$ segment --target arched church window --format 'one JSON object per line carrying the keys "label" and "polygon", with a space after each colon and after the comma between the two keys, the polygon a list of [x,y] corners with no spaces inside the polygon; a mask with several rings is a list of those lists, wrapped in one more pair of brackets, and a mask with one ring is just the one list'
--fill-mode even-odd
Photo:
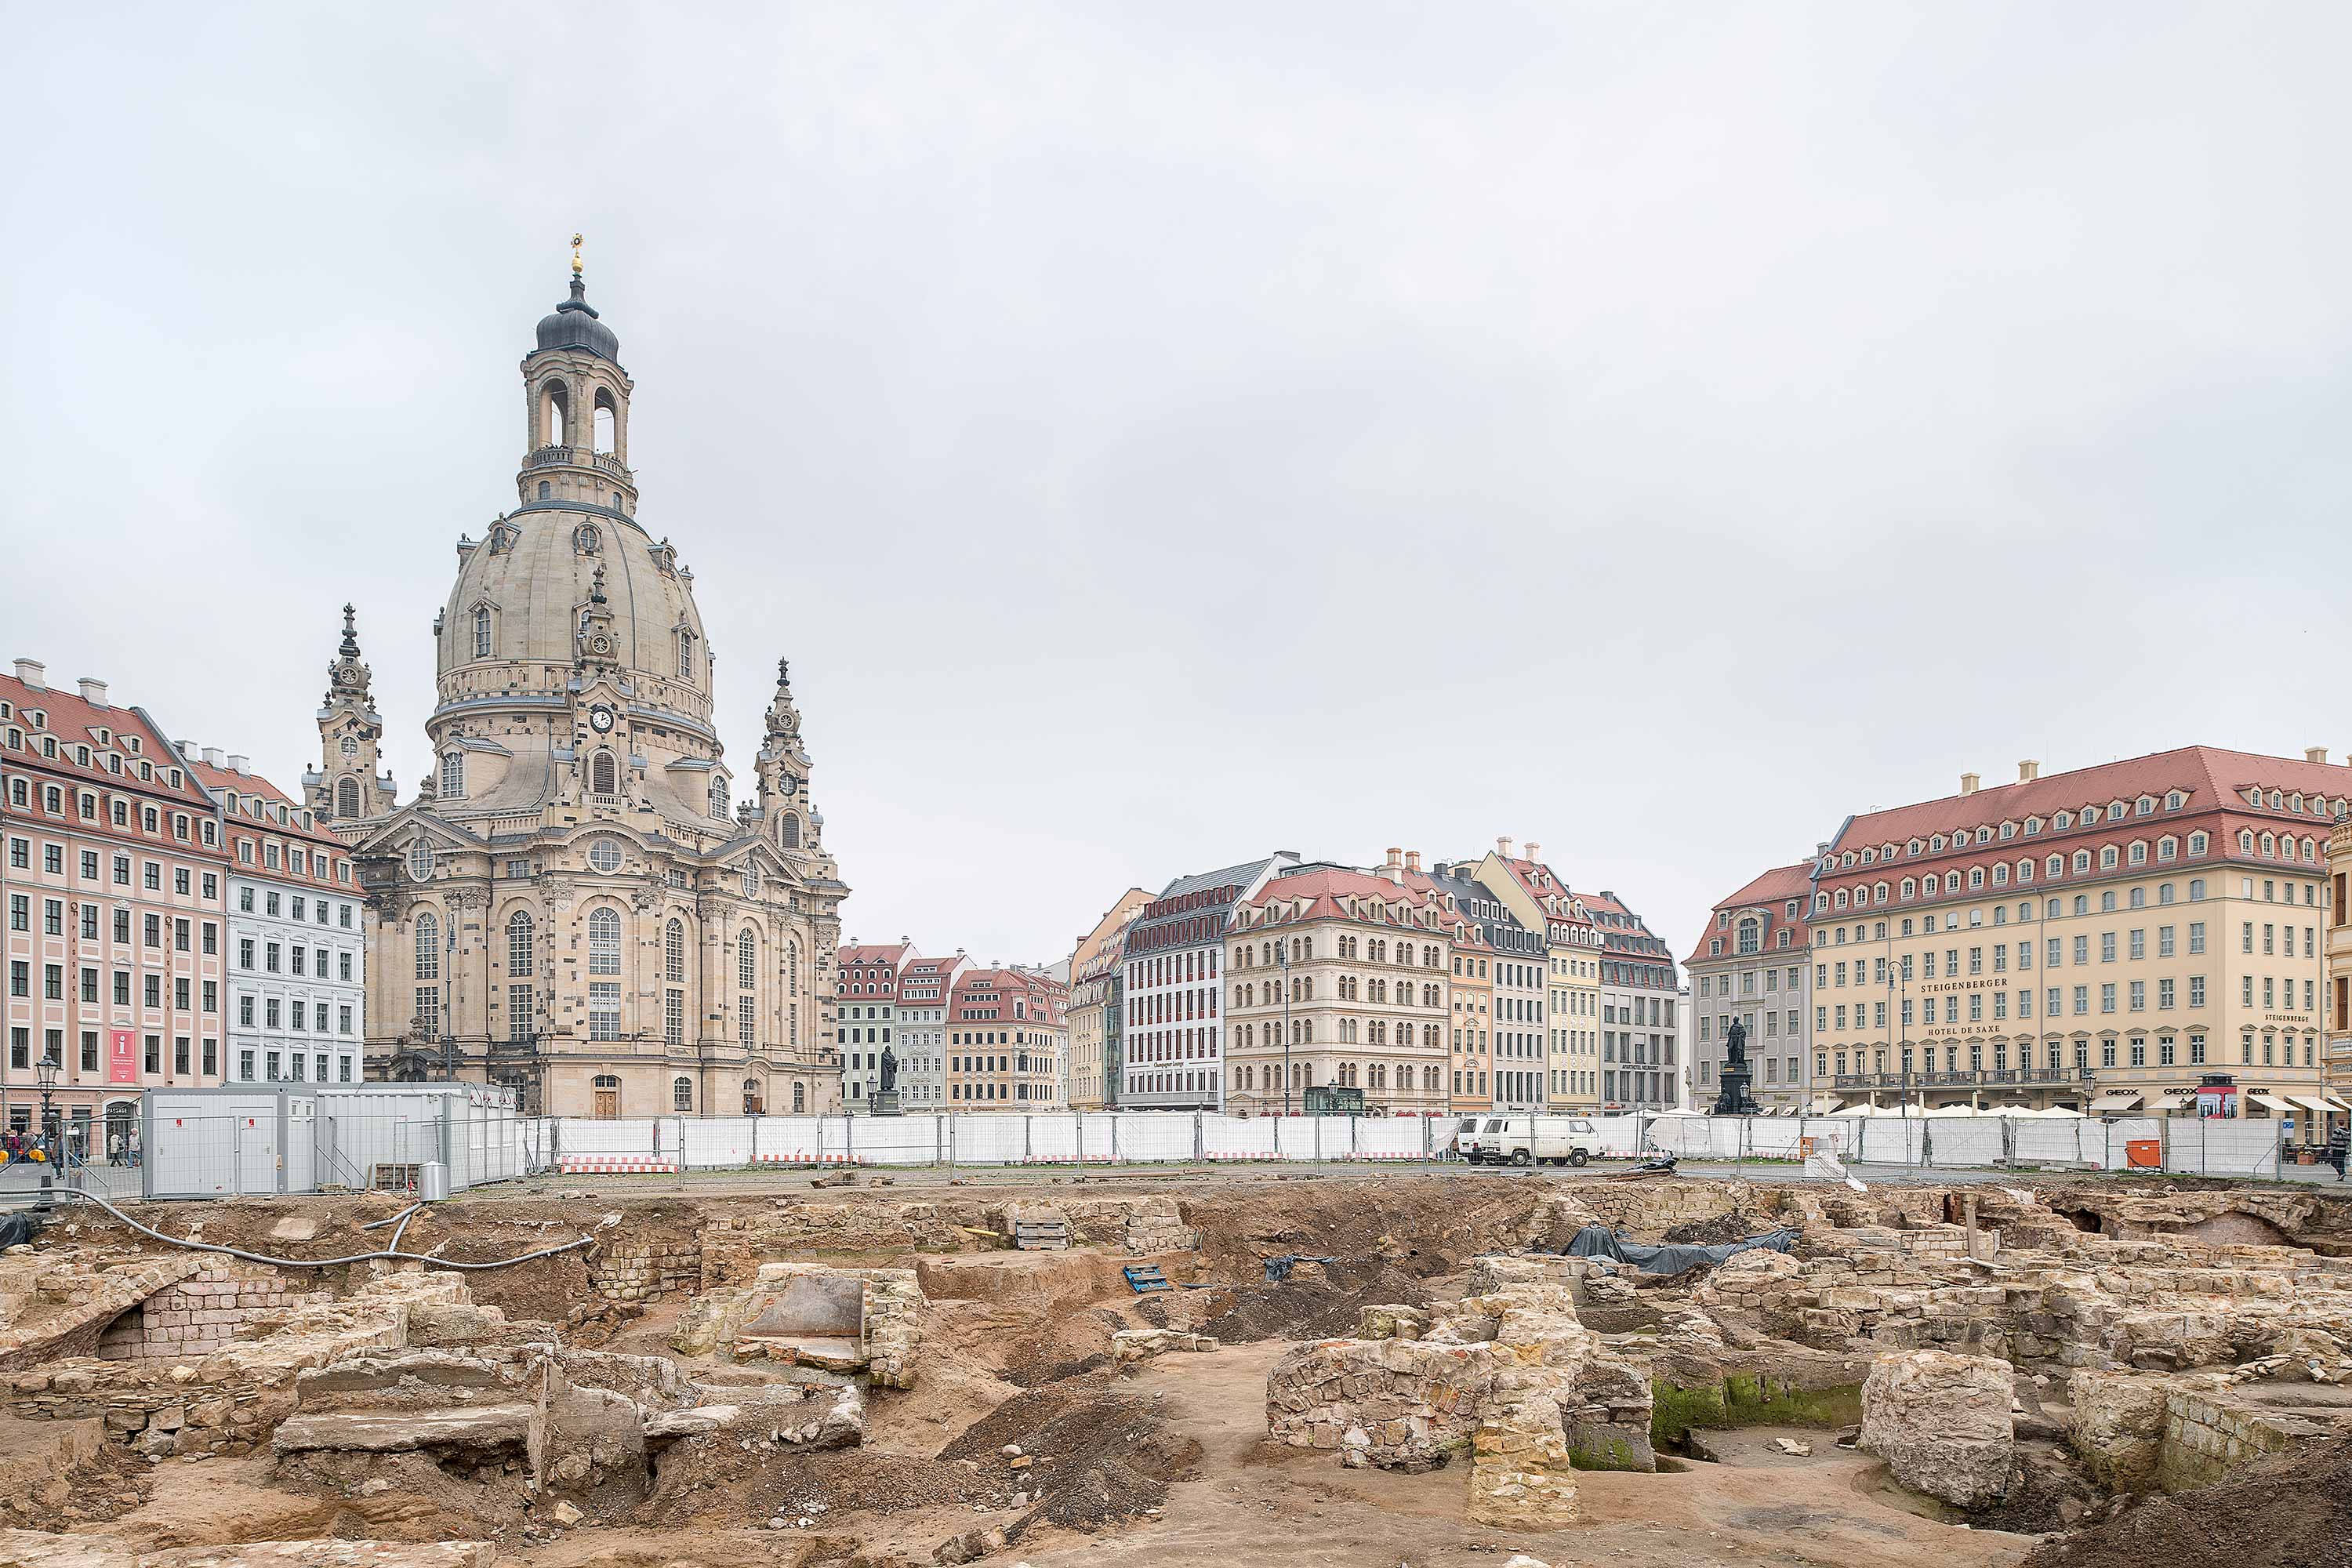
{"label": "arched church window", "polygon": [[621,972],[621,921],[618,912],[609,908],[600,908],[591,912],[588,923],[591,974],[618,975]]}
{"label": "arched church window", "polygon": [[668,981],[682,983],[685,978],[685,934],[681,921],[673,919],[667,923],[665,937],[665,964],[666,977]]}
{"label": "arched church window", "polygon": [[757,898],[760,894],[762,883],[760,869],[756,865],[747,865],[742,873],[745,897]]}
{"label": "arched church window", "polygon": [[729,814],[729,793],[726,780],[722,777],[714,777],[710,784],[709,793],[709,813],[715,818],[724,819]]}
{"label": "arched church window", "polygon": [[408,851],[407,866],[413,879],[421,881],[428,879],[433,874],[435,860],[434,846],[429,839],[420,838],[413,842]]}
{"label": "arched church window", "polygon": [[739,987],[748,990],[753,988],[756,983],[757,955],[757,936],[754,931],[747,925],[739,937],[738,952]]}
{"label": "arched church window", "polygon": [[680,679],[691,681],[694,672],[693,656],[696,638],[692,632],[682,630],[678,634],[677,655],[677,675]]}
{"label": "arched church window", "polygon": [[442,757],[438,791],[439,795],[446,799],[462,798],[464,792],[464,752],[453,750]]}
{"label": "arched church window", "polygon": [[509,946],[508,971],[510,976],[529,976],[535,972],[535,923],[529,911],[518,910],[510,916],[506,928]]}
{"label": "arched church window", "polygon": [[551,498],[551,487],[550,481],[542,479],[537,483],[536,495],[537,499],[544,500]]}
{"label": "arched church window", "polygon": [[675,1079],[673,1084],[673,1109],[680,1112],[691,1110],[693,1107],[692,1083],[689,1078],[681,1076]]}
{"label": "arched church window", "polygon": [[478,606],[474,613],[474,656],[477,659],[490,658],[492,650],[492,636],[491,613],[487,606]]}
{"label": "arched church window", "polygon": [[440,972],[440,940],[439,926],[436,917],[428,912],[419,916],[415,924],[415,977],[420,981],[438,980]]}
{"label": "arched church window", "polygon": [[743,1114],[748,1116],[762,1114],[765,1110],[763,1088],[757,1079],[746,1079],[742,1083],[743,1104]]}
{"label": "arched church window", "polygon": [[361,800],[360,787],[355,778],[347,776],[337,782],[335,800],[335,815],[346,818],[357,818],[361,813],[360,804]]}
{"label": "arched church window", "polygon": [[591,765],[591,791],[600,795],[617,794],[616,763],[611,752],[600,751],[593,755]]}
{"label": "arched church window", "polygon": [[607,390],[600,388],[595,395],[593,415],[593,436],[594,452],[611,454],[615,450],[616,412],[611,395]]}
{"label": "arched church window", "polygon": [[788,942],[785,954],[785,970],[787,980],[787,995],[796,998],[799,994],[798,977],[798,951],[796,942]]}
{"label": "arched church window", "polygon": [[599,529],[593,523],[583,523],[575,531],[575,547],[579,553],[593,554],[599,552],[601,541]]}
{"label": "arched church window", "polygon": [[788,815],[783,817],[782,824],[782,843],[784,847],[796,848],[800,847],[801,841],[800,823],[796,816]]}
{"label": "arched church window", "polygon": [[793,1109],[794,1114],[801,1114],[805,1112],[805,1084],[797,1082],[793,1084]]}

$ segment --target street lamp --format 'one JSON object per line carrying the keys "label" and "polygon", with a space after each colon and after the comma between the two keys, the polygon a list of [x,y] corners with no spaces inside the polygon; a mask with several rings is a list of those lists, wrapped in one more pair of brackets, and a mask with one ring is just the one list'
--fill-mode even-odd
{"label": "street lamp", "polygon": [[1290,1026],[1290,996],[1288,941],[1286,937],[1276,941],[1277,960],[1282,971],[1283,1011],[1284,1117],[1291,1115]]}
{"label": "street lamp", "polygon": [[45,1208],[54,1205],[53,1178],[59,1142],[57,1132],[53,1097],[60,1066],[53,1049],[37,1064],[37,1081],[40,1089],[42,1138],[46,1157],[40,1181],[41,1192],[40,1204]]}

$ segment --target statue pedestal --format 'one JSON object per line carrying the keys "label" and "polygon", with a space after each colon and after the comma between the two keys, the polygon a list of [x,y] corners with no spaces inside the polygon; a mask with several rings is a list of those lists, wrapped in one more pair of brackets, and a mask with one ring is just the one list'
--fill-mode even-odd
{"label": "statue pedestal", "polygon": [[1749,1086],[1752,1080],[1752,1069],[1744,1065],[1726,1067],[1720,1076],[1721,1089],[1711,1113],[1717,1115],[1748,1115],[1758,1113],[1761,1109],[1749,1094]]}
{"label": "statue pedestal", "polygon": [[895,1117],[901,1115],[899,1093],[896,1090],[877,1091],[869,1092],[867,1099],[868,1115]]}

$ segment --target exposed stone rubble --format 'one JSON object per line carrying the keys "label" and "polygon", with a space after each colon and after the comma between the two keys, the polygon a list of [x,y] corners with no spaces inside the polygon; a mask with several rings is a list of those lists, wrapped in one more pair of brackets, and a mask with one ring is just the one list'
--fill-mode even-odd
{"label": "exposed stone rubble", "polygon": [[1932,1351],[1915,1351],[1881,1355],[1863,1386],[1860,1447],[1887,1460],[1895,1478],[1906,1486],[1964,1508],[1981,1508],[1998,1501],[2009,1490],[2015,1464],[2011,1371],[2006,1361]]}
{"label": "exposed stone rubble", "polygon": [[672,1349],[689,1356],[719,1354],[739,1361],[757,1358],[825,1371],[862,1373],[874,1385],[903,1389],[914,1386],[924,1299],[914,1270],[902,1268],[841,1268],[798,1263],[761,1264],[752,1285],[739,1290],[713,1292],[696,1298],[671,1337]]}
{"label": "exposed stone rubble", "polygon": [[1278,1362],[1268,1378],[1269,1434],[1292,1446],[1335,1450],[1346,1466],[1425,1471],[1466,1450],[1473,1458],[1471,1517],[1487,1524],[1547,1527],[1576,1519],[1573,1468],[1655,1468],[1650,1440],[1651,1391],[1643,1371],[1607,1352],[1579,1321],[1567,1287],[1537,1282],[1516,1284],[1440,1309],[1366,1308],[1357,1338],[1305,1344]]}

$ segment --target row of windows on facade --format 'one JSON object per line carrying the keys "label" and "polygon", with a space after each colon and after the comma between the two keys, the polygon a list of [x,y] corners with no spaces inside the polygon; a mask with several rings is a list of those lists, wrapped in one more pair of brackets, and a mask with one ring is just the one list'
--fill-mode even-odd
{"label": "row of windows on facade", "polygon": [[[330,924],[330,900],[324,898],[308,899],[303,895],[290,896],[290,920],[298,923],[309,921],[320,925]],[[287,897],[277,890],[265,890],[261,900],[261,911],[270,918],[278,918],[287,906],[283,900]],[[334,922],[346,931],[354,929],[355,907],[348,901],[341,901],[336,906]],[[238,884],[238,912],[257,913],[256,889],[249,885]]]}
{"label": "row of windows on facade", "polygon": [[[173,1010],[184,1013],[198,1010],[194,997],[201,995],[201,1012],[207,1014],[218,1013],[218,982],[205,979],[197,991],[190,976],[173,977]],[[66,966],[56,963],[43,965],[41,999],[61,1003],[67,1001]],[[9,964],[9,995],[19,1000],[33,998],[30,961],[12,960]],[[86,1005],[100,1005],[99,970],[86,966],[80,970],[79,1001]],[[163,1009],[163,974],[149,973],[142,976],[142,1005],[149,1010]],[[113,1005],[119,1007],[131,1007],[131,971],[116,970],[113,978]]]}
{"label": "row of windows on facade", "polygon": [[[622,974],[622,917],[616,910],[600,907],[590,911],[587,922],[590,974]],[[508,973],[525,975],[535,972],[538,938],[537,922],[530,912],[517,910],[506,922]],[[428,911],[416,916],[415,933],[415,979],[439,979],[442,962],[441,927],[437,916]],[[682,984],[687,978],[687,932],[682,921],[673,918],[664,925],[662,976],[667,981]],[[748,925],[740,931],[736,944],[736,980],[740,989],[754,989],[757,984],[759,934]],[[797,942],[784,943],[782,969],[787,996],[800,995]]]}
{"label": "row of windows on facade", "polygon": [[[2181,1057],[2179,1037],[2167,1033],[2154,1038],[2155,1060],[2149,1059],[2150,1040],[2145,1036],[2101,1039],[2095,1046],[2100,1068],[2210,1065],[2208,1037],[2201,1032],[2187,1036],[2185,1062]],[[1958,1073],[1964,1056],[1970,1073],[2010,1071],[2011,1049],[2006,1042],[1972,1042],[1964,1047],[1955,1043],[1940,1047],[1944,1071]],[[2295,1039],[2290,1035],[2249,1033],[2241,1037],[2238,1066],[2295,1067]],[[2069,1059],[2076,1074],[2086,1074],[2091,1068],[2093,1041],[2047,1041],[2044,1055],[2048,1072],[2063,1072]],[[1898,1062],[1900,1073],[1915,1072],[1913,1047],[1872,1047],[1871,1066],[1865,1069],[1861,1047],[1851,1051],[1853,1072],[1887,1072],[1890,1058]],[[1848,1074],[1848,1050],[1816,1050],[1816,1075]],[[2033,1043],[2018,1042],[2015,1058],[2020,1070],[2032,1069]],[[1936,1072],[1939,1047],[1920,1046],[1921,1072]],[[2315,1066],[2316,1037],[2305,1037],[2301,1066],[2307,1068]]]}
{"label": "row of windows on facade", "polygon": [[[287,963],[287,973],[297,977],[328,978],[330,952],[324,948],[307,950],[299,943],[285,945],[274,941],[258,943],[262,972],[274,973],[281,972],[281,958]],[[257,939],[241,937],[238,941],[238,968],[247,971],[256,970]],[[349,983],[354,980],[355,953],[346,951],[335,954],[336,981]],[[315,955],[315,962],[306,962],[306,954]]]}
{"label": "row of windows on facade", "polygon": [[[203,1076],[216,1076],[219,1065],[219,1041],[208,1037],[201,1042],[201,1058],[194,1056],[191,1039],[185,1036],[174,1038],[173,1051],[173,1071],[179,1075],[191,1075],[193,1061],[200,1060]],[[28,1068],[33,1065],[31,1030],[20,1026],[9,1030],[9,1064],[12,1068]],[[79,1032],[79,1068],[81,1073],[95,1074],[100,1070],[100,1031],[85,1028]],[[44,1030],[42,1060],[55,1062],[62,1071],[71,1067],[64,1053],[64,1030],[53,1027]],[[163,1074],[163,1037],[149,1033],[143,1037],[142,1068],[148,1075]]]}
{"label": "row of windows on facade", "polygon": [[292,875],[330,879],[348,885],[352,879],[351,863],[321,850],[314,852],[302,846],[284,846],[274,840],[259,841],[241,837],[235,841],[236,858],[240,865],[256,866],[257,858],[260,869],[286,871]]}
{"label": "row of windows on facade", "polygon": [[[607,875],[619,870],[624,862],[624,853],[618,841],[599,838],[590,843],[585,853],[592,869]],[[411,876],[419,882],[431,879],[438,857],[432,842],[420,837],[411,843],[405,858]],[[746,863],[741,868],[743,893],[748,898],[759,898],[763,883],[759,867]],[[506,878],[519,881],[535,875],[532,862],[523,859],[510,859],[504,862]],[[667,886],[683,889],[688,886],[688,873],[681,868],[672,867],[664,875]],[[797,847],[797,818],[786,816],[786,847]]]}
{"label": "row of windows on facade", "polygon": [[[1853,888],[1817,890],[1813,896],[1814,912],[1949,895],[2010,885],[2012,865],[1999,861],[1989,868],[1976,867],[1916,879],[1906,876],[1897,885],[1883,881]],[[2243,829],[2237,837],[2241,855],[2295,860],[2315,865],[2320,858],[2320,842],[2310,837],[2296,837]],[[2139,839],[2126,846],[2106,845],[2096,850],[2095,864],[2101,873],[2148,864],[2151,846]],[[2084,847],[2073,852],[2072,858],[2053,852],[2042,863],[2045,878],[2054,879],[2071,872],[2078,876],[2093,872],[2094,852]],[[2161,864],[2180,858],[2180,841],[2170,835],[2154,841],[2154,859]],[[2209,853],[2209,836],[2201,831],[2188,836],[2188,858],[2200,858]],[[2034,880],[2036,862],[2030,857],[2014,862],[2015,879],[2021,883]]]}
{"label": "row of windows on facade", "polygon": [[[2148,887],[2137,885],[2122,891],[2120,905],[2117,889],[2102,889],[2095,912],[2089,894],[2074,894],[2071,903],[2058,897],[2048,900],[2042,916],[2051,921],[2148,908]],[[1915,921],[1909,916],[1892,926],[1884,919],[1869,924],[1815,926],[1812,945],[1822,946],[1889,940],[1891,931],[1901,939],[1915,935]],[[2262,901],[2294,905],[2299,887],[2304,907],[2318,908],[2317,884],[2266,879],[2259,884]],[[2168,882],[2156,886],[2156,907],[2168,907],[2176,904],[2176,886]],[[2011,906],[2000,904],[1992,906],[1990,924],[1997,928],[2011,923]],[[2188,882],[2188,902],[2201,902],[2207,898],[2207,884],[2201,878]],[[2035,906],[2028,901],[2013,906],[2017,924],[2032,922]],[[1946,910],[1941,929],[1948,931],[1961,930],[1960,910]],[[1983,907],[1968,910],[1967,928],[1977,929],[1987,924]],[[1932,913],[1916,921],[1916,934],[1932,934],[1939,929]],[[2250,900],[2257,897],[2254,879],[2242,879],[2240,897]]]}
{"label": "row of windows on facade", "polygon": [[[1906,952],[1891,960],[1887,955],[1815,964],[1816,989],[1847,986],[1850,968],[1853,984],[1887,984],[1892,978],[1906,982],[1914,979],[1914,954]],[[2261,955],[2295,957],[2297,927],[2291,923],[2242,921],[2241,952],[2256,955],[2258,929]],[[2144,961],[2148,955],[2147,927],[2098,932],[2097,962]],[[2175,957],[2179,946],[2176,925],[2157,925],[2155,952],[2158,958]],[[2207,952],[2207,922],[2194,921],[2187,925],[2187,952],[2194,956]],[[2071,937],[2072,961],[2076,966],[2092,963],[2092,933],[2077,933]],[[2046,968],[2061,967],[2070,938],[2044,938]],[[1938,978],[1938,952],[1930,948],[1917,953],[1919,978],[1929,981]],[[1987,947],[1975,943],[1967,949],[1967,975],[1985,974]],[[1962,975],[1960,948],[1943,949],[1940,973],[1948,979]],[[1990,946],[1991,973],[2007,973],[2010,967],[2011,947],[2005,942]],[[2033,968],[2034,942],[2025,939],[2015,943],[2016,967],[2022,972]],[[2301,957],[2316,958],[2316,927],[2301,926]]]}
{"label": "row of windows on facade", "polygon": [[[170,929],[173,951],[191,952],[192,931],[200,932],[202,952],[210,956],[218,952],[218,923],[207,921],[196,924],[185,917],[172,917]],[[75,905],[77,928],[81,942],[100,942],[101,907],[94,902]],[[42,925],[44,935],[62,936],[66,933],[66,900],[50,899],[43,900]],[[9,895],[9,924],[11,931],[30,932],[30,895]],[[149,912],[142,915],[142,933],[147,949],[162,950],[164,937],[163,914]],[[118,907],[111,911],[112,941],[119,945],[131,944],[132,910]]]}
{"label": "row of windows on facade", "polygon": [[1657,1102],[1673,1098],[1669,1077],[1656,1072],[1603,1071],[1602,1097],[1607,1100],[1633,1100]]}
{"label": "row of windows on facade", "polygon": [[[135,818],[142,831],[152,837],[163,836],[162,808],[90,791],[77,791],[75,810],[82,821],[105,822],[117,828],[128,830]],[[37,797],[47,816],[66,817],[66,786],[14,775],[9,778],[7,799],[12,809],[28,812]],[[197,819],[187,814],[173,813],[170,821],[172,837],[183,842],[199,841],[207,846],[217,844],[217,827],[213,818]],[[183,776],[177,768],[167,770],[170,787],[175,791],[184,787]],[[136,766],[142,782],[153,782],[153,769],[142,761]],[[79,765],[91,766],[89,747],[77,747]],[[48,757],[58,755],[53,740],[43,736]],[[109,757],[111,771],[121,773],[119,757]],[[22,733],[11,730],[12,744],[22,746]]]}
{"label": "row of windows on facade", "polygon": [[[1411,1046],[1429,1050],[1444,1050],[1446,1046],[1446,1029],[1435,1024],[1414,1025],[1400,1022],[1392,1025],[1387,1020],[1360,1020],[1345,1017],[1337,1020],[1336,1041],[1326,1043]],[[1278,1023],[1270,1022],[1262,1026],[1255,1023],[1235,1026],[1234,1044],[1237,1050],[1280,1047],[1285,1042],[1284,1027]],[[1288,1026],[1288,1043],[1294,1046],[1310,1046],[1316,1043],[1315,1019],[1293,1019]]]}
{"label": "row of windows on facade", "polygon": [[[209,871],[196,873],[187,867],[172,868],[172,889],[176,897],[197,897],[194,889],[201,888],[201,900],[210,902],[219,899],[218,875]],[[42,846],[42,870],[46,875],[64,877],[65,846],[47,841]],[[163,892],[164,864],[148,859],[139,864],[140,886],[147,891]],[[31,870],[31,840],[12,837],[8,842],[8,862],[11,869]],[[101,879],[101,856],[98,850],[82,849],[79,858],[79,879],[95,883]],[[133,862],[131,855],[117,853],[111,856],[111,884],[125,887],[132,886]]]}
{"label": "row of windows on facade", "polygon": [[[1446,968],[1448,950],[1443,946],[1342,933],[1333,939],[1331,956],[1340,960],[1432,969]],[[1233,966],[1238,970],[1309,962],[1317,958],[1315,936],[1307,934],[1236,946],[1233,955]],[[1213,959],[1209,971],[1213,975]]]}
{"label": "row of windows on facade", "polygon": [[[2010,991],[1973,992],[1967,996],[1967,1023],[1987,1022],[1986,997],[1990,994],[1990,1022],[2007,1021],[2011,1016]],[[2261,1006],[2296,1008],[2294,978],[2260,976]],[[1884,1002],[1852,1005],[1853,1028],[1885,1027],[1889,1005]],[[1848,1028],[1847,1004],[1816,1007],[1816,1028]],[[2132,980],[2121,993],[2130,1013],[2147,1011],[2148,991],[2147,981]],[[2156,1011],[2173,1010],[2179,994],[2171,976],[2156,981]],[[2112,1015],[2118,1011],[2118,984],[2111,982],[2098,985],[2098,1014]],[[2204,975],[2188,976],[2187,1006],[2196,1010],[2206,1005],[2207,988]],[[2071,1016],[2091,1015],[2091,985],[2078,984],[2071,987]],[[2060,1016],[2065,988],[2051,985],[2045,993],[2044,1017]],[[1942,996],[1941,1023],[1953,1024],[1962,1022],[1959,995]],[[2024,1019],[2033,1016],[2033,991],[2015,992],[2015,1017]],[[2242,975],[2241,1006],[2254,1006],[2258,976]],[[2302,984],[2300,1010],[2315,1010],[2315,981],[2305,978]],[[1937,998],[1928,997],[1918,1002],[1922,1023],[1937,1023]],[[1914,1001],[1900,1001],[1900,1018],[1905,1026],[1914,1023]]]}
{"label": "row of windows on facade", "polygon": [[[615,1074],[597,1074],[592,1079],[593,1114],[600,1119],[613,1119],[621,1113],[621,1081]],[[742,1114],[758,1115],[768,1113],[764,1086],[758,1079],[744,1079],[740,1085]],[[674,1078],[671,1084],[671,1110],[675,1111],[693,1111],[693,1079],[681,1076]],[[807,1110],[806,1085],[796,1081],[793,1086],[791,1107],[793,1114],[805,1114]]]}
{"label": "row of windows on facade", "polygon": [[[1364,977],[1342,974],[1333,984],[1337,1000],[1367,1002],[1371,1004],[1438,1008],[1445,1005],[1444,987],[1429,983],[1416,987],[1412,982],[1391,982],[1383,977]],[[1286,985],[1279,983],[1245,983],[1235,985],[1234,1006],[1273,1005],[1283,1001],[1309,1002],[1316,1000],[1315,975],[1292,976]],[[1210,1016],[1214,1015],[1215,993],[1208,994]]]}
{"label": "row of windows on facade", "polygon": [[[330,1057],[326,1052],[309,1056],[300,1051],[257,1050],[248,1048],[238,1051],[240,1081],[306,1081],[306,1063],[315,1063],[315,1082],[329,1082]],[[355,1080],[355,1059],[348,1054],[333,1058],[337,1076],[334,1081],[348,1083]]]}
{"label": "row of windows on facade", "polygon": [[[281,1026],[281,1000],[277,997],[263,997],[262,1022],[257,1025],[255,997],[241,994],[238,1000],[238,1027],[250,1029],[257,1026],[275,1031],[283,1028],[294,1033],[329,1033],[329,1004],[325,1002],[306,1003],[299,998],[286,1004],[290,1020]],[[350,1037],[354,1031],[353,1007],[339,1004],[335,1005],[336,1021],[333,1033]]]}
{"label": "row of windows on facade", "polygon": [[[495,607],[483,603],[474,607],[472,620],[474,657],[477,660],[495,658]],[[695,658],[698,638],[692,631],[681,628],[674,633],[677,679],[689,684],[696,680],[699,670]],[[578,538],[584,553],[595,553],[599,542],[592,523],[582,526]]]}

